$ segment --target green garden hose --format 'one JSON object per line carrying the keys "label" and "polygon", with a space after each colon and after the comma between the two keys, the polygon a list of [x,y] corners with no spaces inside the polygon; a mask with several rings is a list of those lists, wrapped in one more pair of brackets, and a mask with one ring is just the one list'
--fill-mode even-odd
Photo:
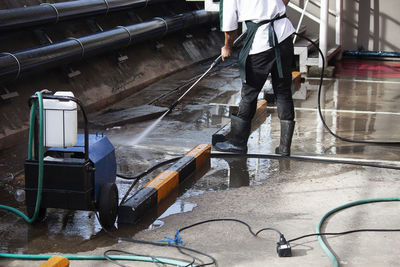
{"label": "green garden hose", "polygon": [[[318,223],[316,231],[317,234],[321,234],[321,229],[324,222],[328,217],[337,212],[345,209],[351,207],[364,204],[380,202],[385,202],[400,201],[400,198],[394,197],[392,198],[380,198],[361,200],[353,202],[348,203],[335,208],[325,213]],[[318,235],[318,240],[321,246],[325,252],[334,264],[334,267],[339,267],[339,263],[336,257],[333,252],[329,249],[321,235]]]}
{"label": "green garden hose", "polygon": [[28,160],[32,160],[33,133],[34,133],[35,121],[37,102],[39,103],[39,138],[38,161],[39,165],[38,170],[38,185],[36,203],[35,209],[32,218],[30,218],[22,212],[12,207],[4,205],[0,205],[0,209],[3,209],[11,212],[21,217],[28,223],[33,223],[37,218],[39,212],[41,201],[42,190],[43,180],[43,155],[44,151],[43,136],[44,129],[43,122],[43,98],[41,92],[36,92],[37,98],[33,103],[31,108],[30,119],[29,137],[28,154]]}
{"label": "green garden hose", "polygon": [[[29,260],[47,260],[53,256],[59,256],[64,257],[70,260],[106,260],[105,255],[79,255],[75,254],[57,255],[47,255],[25,254],[18,254],[0,253],[0,258],[20,259]],[[171,259],[163,258],[157,258],[146,256],[121,255],[120,255],[107,255],[110,259],[115,260],[126,260],[133,261],[152,262],[156,261],[158,263],[173,265],[178,266],[193,266],[186,262]]]}

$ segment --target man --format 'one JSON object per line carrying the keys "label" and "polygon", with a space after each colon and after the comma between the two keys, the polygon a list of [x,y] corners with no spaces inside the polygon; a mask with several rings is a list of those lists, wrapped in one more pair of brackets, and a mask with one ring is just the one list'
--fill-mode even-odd
{"label": "man", "polygon": [[281,125],[281,133],[280,144],[276,149],[276,154],[290,155],[290,147],[295,124],[294,119],[294,110],[291,89],[292,76],[291,71],[293,56],[293,45],[291,36],[295,30],[285,13],[289,0],[220,0],[220,16],[221,30],[225,35],[225,45],[221,48],[222,61],[232,56],[232,46],[237,34],[238,22],[245,22],[248,30],[247,37],[239,56],[239,65],[240,75],[243,83],[238,113],[231,116],[231,131],[227,141],[218,143],[214,146],[217,151],[247,153],[247,143],[250,132],[251,121],[256,111],[257,98],[270,72],[271,73],[273,90],[277,100],[277,110]]}

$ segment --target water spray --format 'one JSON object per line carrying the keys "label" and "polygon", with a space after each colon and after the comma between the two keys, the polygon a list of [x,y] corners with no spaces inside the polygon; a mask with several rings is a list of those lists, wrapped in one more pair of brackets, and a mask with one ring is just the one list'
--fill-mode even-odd
{"label": "water spray", "polygon": [[[169,108],[165,113],[165,115],[160,116],[163,117],[167,114],[171,112],[190,91],[211,71],[214,67],[220,63],[222,59],[222,55],[219,55],[212,63],[208,69],[188,88],[180,97],[171,104]],[[248,31],[244,31],[239,37],[237,37],[233,44],[233,47],[236,47],[246,36]]]}
{"label": "water spray", "polygon": [[[170,105],[167,111],[166,111],[149,126],[141,133],[139,137],[135,138],[135,139],[131,144],[131,145],[135,145],[139,143],[143,139],[158,125],[165,116],[169,114],[192,89],[217,65],[221,62],[222,56],[223,55],[219,55],[212,63],[208,69],[186,90],[181,96]],[[236,47],[246,36],[248,31],[244,31],[239,37],[237,37],[233,44],[233,47]]]}

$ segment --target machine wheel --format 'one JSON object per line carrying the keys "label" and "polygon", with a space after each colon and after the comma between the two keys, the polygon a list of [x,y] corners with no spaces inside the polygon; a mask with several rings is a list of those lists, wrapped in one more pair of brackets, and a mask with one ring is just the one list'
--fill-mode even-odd
{"label": "machine wheel", "polygon": [[[44,208],[40,207],[39,210],[38,215],[36,221],[36,222],[41,221],[45,218],[46,214],[46,208]],[[34,216],[35,206],[27,206],[27,214],[29,218],[32,218],[33,214]]]}
{"label": "machine wheel", "polygon": [[98,207],[100,223],[105,229],[109,229],[113,227],[116,219],[118,207],[118,191],[117,186],[113,183],[106,183],[101,185],[98,200]]}

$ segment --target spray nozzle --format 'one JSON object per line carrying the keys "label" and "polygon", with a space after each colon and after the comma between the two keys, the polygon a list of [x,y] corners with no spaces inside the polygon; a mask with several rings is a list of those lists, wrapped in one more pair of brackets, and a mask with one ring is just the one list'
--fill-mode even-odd
{"label": "spray nozzle", "polygon": [[170,111],[171,111],[180,103],[178,102],[180,101],[176,100],[170,105],[169,110]]}

